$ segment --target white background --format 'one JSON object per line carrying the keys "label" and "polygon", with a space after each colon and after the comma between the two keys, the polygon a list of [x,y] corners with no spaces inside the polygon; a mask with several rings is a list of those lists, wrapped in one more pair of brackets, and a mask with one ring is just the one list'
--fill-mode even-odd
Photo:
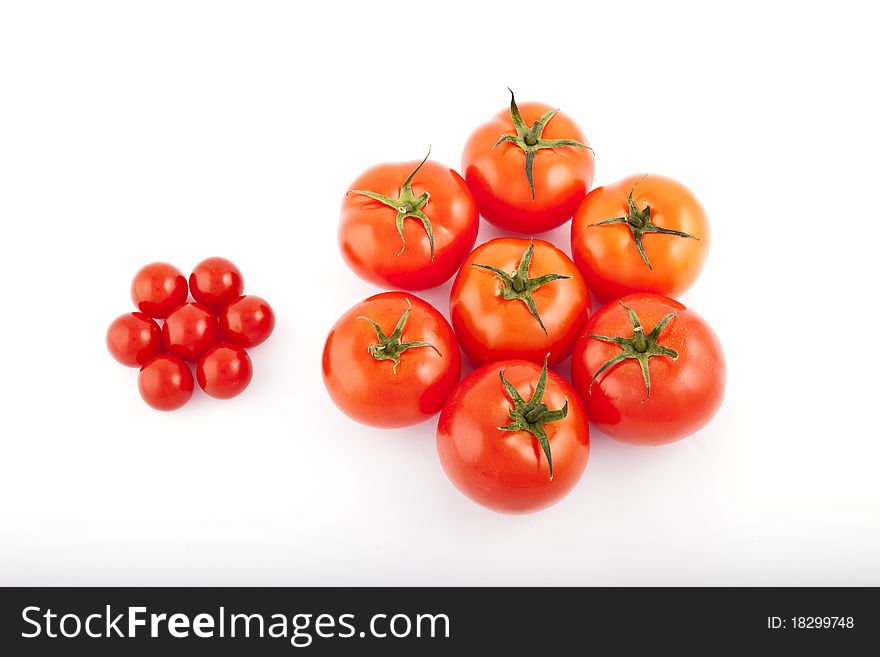
{"label": "white background", "polygon": [[[742,3],[723,9],[710,3],[467,2],[248,3],[5,2],[0,9],[0,404],[0,584],[200,584],[225,585],[376,584],[880,584],[880,435],[878,428],[877,195],[876,18],[868,3]],[[520,98],[558,105],[578,121],[597,151],[597,185],[647,170],[679,178],[697,193],[709,212],[714,241],[702,278],[683,298],[715,327],[727,351],[729,375],[725,405],[708,428],[679,444],[655,449],[624,446],[595,432],[587,473],[571,495],[545,513],[515,517],[496,515],[465,500],[447,481],[435,455],[434,420],[411,430],[382,431],[354,424],[332,407],[320,379],[320,354],[326,332],[343,310],[376,291],[346,269],[335,244],[339,202],[350,180],[374,162],[419,159],[430,143],[435,159],[456,167],[469,131],[507,105],[509,84]],[[150,410],[137,396],[136,371],[118,366],[104,350],[104,332],[111,319],[130,308],[131,275],[148,261],[167,260],[186,270],[206,255],[226,255],[243,269],[247,291],[267,297],[278,313],[276,334],[252,353],[256,377],[242,398],[222,403],[198,393],[183,410],[168,415]],[[446,313],[448,285],[423,295]],[[567,229],[550,234],[567,249]],[[498,234],[484,225],[480,240]]]}

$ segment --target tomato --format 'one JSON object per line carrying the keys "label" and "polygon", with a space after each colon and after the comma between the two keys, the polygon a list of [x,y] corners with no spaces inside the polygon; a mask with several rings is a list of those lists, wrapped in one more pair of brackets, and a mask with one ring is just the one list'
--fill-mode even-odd
{"label": "tomato", "polygon": [[585,402],[591,422],[606,434],[624,442],[643,445],[655,445],[671,442],[691,435],[709,422],[721,405],[724,393],[726,369],[721,346],[713,330],[697,313],[674,300],[660,295],[637,293],[608,304],[595,313],[575,346],[572,361],[572,381]]}
{"label": "tomato", "polygon": [[145,314],[140,312],[122,314],[114,320],[109,327],[106,336],[106,344],[109,351],[114,358],[123,365],[134,367],[140,367],[149,360],[163,351],[161,329],[155,321]]}
{"label": "tomato", "polygon": [[573,218],[571,240],[574,260],[585,276],[588,286],[600,299],[607,300],[640,291],[676,296],[687,290],[698,278],[706,258],[710,242],[709,226],[704,209],[694,195],[682,184],[672,179],[653,174],[631,176],[617,183],[594,189],[583,199]]}
{"label": "tomato", "polygon": [[211,310],[201,304],[190,302],[179,307],[168,315],[162,329],[163,339],[166,349],[171,353],[185,360],[195,362],[210,347],[218,342],[219,333],[217,321]]}
{"label": "tomato", "polygon": [[186,302],[188,293],[187,282],[182,272],[172,265],[162,262],[155,262],[144,266],[136,273],[131,286],[131,297],[136,307],[142,312],[156,319],[163,319],[175,308]]}
{"label": "tomato", "polygon": [[138,383],[140,393],[145,402],[153,408],[162,411],[171,411],[179,408],[188,402],[192,395],[194,388],[194,380],[188,365],[181,359],[176,356],[168,354],[155,356],[142,367],[139,374]]}
{"label": "tomato", "polygon": [[510,110],[503,110],[473,132],[466,143],[462,157],[462,170],[482,216],[492,223],[507,230],[529,234],[548,230],[560,226],[571,217],[576,207],[592,184],[595,166],[592,150],[583,133],[571,118],[548,105],[532,102],[517,105],[512,92]]}
{"label": "tomato", "polygon": [[386,163],[371,167],[354,180],[343,202],[338,235],[339,244],[344,260],[358,276],[376,285],[414,290],[435,287],[451,277],[474,244],[477,236],[479,221],[477,208],[466,183],[455,170],[426,158],[421,162]]}
{"label": "tomato", "polygon": [[221,311],[219,318],[221,333],[226,341],[242,347],[254,347],[265,341],[273,332],[275,324],[275,318],[273,310],[265,300],[255,295],[246,295],[240,297],[229,304]]}
{"label": "tomato", "polygon": [[196,371],[196,377],[200,387],[210,396],[220,399],[227,399],[237,396],[248,386],[252,378],[253,371],[251,359],[243,348],[229,344],[217,344],[206,351],[199,360]]}
{"label": "tomato", "polygon": [[189,285],[193,298],[198,302],[215,311],[219,311],[230,302],[242,295],[244,284],[241,272],[234,264],[225,258],[217,257],[209,257],[196,265],[189,279]]}
{"label": "tomato", "polygon": [[548,353],[551,366],[567,357],[587,320],[589,311],[589,294],[583,279],[575,264],[558,248],[546,241],[514,238],[498,238],[479,246],[466,259],[451,289],[450,312],[453,327],[464,351],[475,363],[482,364],[512,358],[522,358],[540,363]]}
{"label": "tomato", "polygon": [[500,512],[515,513],[535,511],[555,503],[567,494],[579,480],[586,466],[589,452],[589,432],[586,412],[579,397],[567,381],[546,367],[525,360],[508,360],[484,366],[472,373],[460,383],[443,408],[437,428],[437,448],[443,468],[454,485],[463,493],[479,504]]}
{"label": "tomato", "polygon": [[383,427],[401,427],[422,422],[437,413],[459,380],[461,367],[459,348],[452,330],[445,318],[430,304],[414,295],[401,292],[388,292],[371,297],[353,307],[338,320],[328,335],[323,352],[322,369],[324,383],[332,400],[348,416],[364,424]]}

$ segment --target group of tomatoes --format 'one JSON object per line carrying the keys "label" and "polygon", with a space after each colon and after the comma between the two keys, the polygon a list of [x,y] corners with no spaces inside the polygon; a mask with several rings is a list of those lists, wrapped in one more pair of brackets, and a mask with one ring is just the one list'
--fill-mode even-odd
{"label": "group of tomatoes", "polygon": [[[199,262],[187,280],[179,269],[167,263],[155,262],[142,267],[134,277],[131,287],[131,297],[138,311],[121,315],[112,322],[106,334],[107,347],[113,357],[123,365],[140,368],[138,382],[140,394],[146,403],[157,410],[168,411],[178,409],[190,400],[194,390],[194,380],[189,363],[196,363],[196,380],[207,395],[221,399],[236,397],[250,384],[253,370],[251,360],[245,349],[256,346],[266,340],[273,330],[275,321],[272,309],[261,297],[243,294],[243,276],[231,261],[213,256]],[[190,292],[195,301],[187,301]],[[156,320],[164,320],[161,328]]]}
{"label": "group of tomatoes", "polygon": [[[573,119],[543,103],[517,103],[511,91],[510,106],[471,133],[461,158],[464,177],[449,167],[430,160],[378,165],[363,172],[351,185],[343,201],[338,237],[343,258],[355,273],[378,286],[394,289],[359,302],[339,319],[327,335],[322,362],[323,380],[334,403],[351,418],[374,427],[403,427],[421,422],[440,412],[436,443],[442,467],[456,487],[479,504],[503,512],[529,512],[551,505],[569,492],[584,472],[589,454],[589,421],[611,437],[634,444],[656,445],[684,438],[704,426],[720,408],[727,374],[717,335],[697,313],[674,300],[697,280],[709,248],[709,227],[702,205],[684,185],[660,175],[638,175],[591,190],[595,167],[593,151]],[[493,239],[475,248],[480,216],[510,233],[531,236],[571,222],[572,258],[545,239],[515,237]],[[454,275],[449,310],[451,325],[435,307],[409,292],[438,286]],[[571,383],[548,368],[571,356]],[[480,368],[461,380],[461,350]],[[590,292],[606,304],[590,316]]]}

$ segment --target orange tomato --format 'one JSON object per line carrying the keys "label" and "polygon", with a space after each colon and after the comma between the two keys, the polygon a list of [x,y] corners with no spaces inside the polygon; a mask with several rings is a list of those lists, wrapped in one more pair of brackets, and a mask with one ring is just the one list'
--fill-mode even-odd
{"label": "orange tomato", "polygon": [[705,261],[710,243],[709,224],[703,207],[689,189],[671,178],[652,174],[631,176],[614,184],[598,187],[590,192],[578,206],[572,224],[571,242],[574,261],[583,274],[591,291],[604,301],[636,292],[649,292],[675,297],[687,290],[697,280]]}

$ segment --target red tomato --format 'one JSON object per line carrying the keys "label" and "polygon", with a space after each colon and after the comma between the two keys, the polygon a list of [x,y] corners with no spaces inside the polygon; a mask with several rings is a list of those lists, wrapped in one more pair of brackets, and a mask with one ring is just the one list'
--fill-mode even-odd
{"label": "red tomato", "polygon": [[559,226],[569,219],[592,183],[595,166],[593,154],[584,135],[571,118],[548,105],[532,102],[516,105],[511,91],[511,110],[503,110],[472,133],[467,142],[462,157],[462,170],[482,215],[490,222],[507,230],[529,234],[549,230]]}
{"label": "red tomato", "polygon": [[131,286],[131,297],[136,307],[142,312],[154,318],[163,319],[175,308],[186,302],[188,292],[186,279],[181,271],[172,265],[162,262],[155,262],[144,266],[136,273]]}
{"label": "red tomato", "polygon": [[155,321],[145,314],[140,312],[122,314],[114,320],[109,327],[106,336],[106,344],[109,351],[114,358],[123,365],[134,367],[140,367],[149,360],[163,351],[161,329]]}
{"label": "red tomato", "polygon": [[139,373],[138,384],[140,393],[145,402],[153,408],[162,411],[171,411],[181,407],[191,398],[194,388],[193,377],[188,365],[181,359],[173,355],[163,354],[155,357],[144,365]]}
{"label": "red tomato", "polygon": [[249,385],[253,372],[251,360],[245,350],[239,346],[228,344],[219,344],[210,348],[203,354],[198,363],[196,373],[197,380],[202,390],[212,397],[220,399],[227,399],[237,396]]}
{"label": "red tomato", "polygon": [[269,304],[260,297],[253,295],[247,295],[238,298],[229,304],[221,311],[219,319],[222,335],[226,341],[242,347],[254,347],[265,341],[272,334],[275,324],[275,316]]}
{"label": "red tomato", "polygon": [[401,427],[422,422],[437,413],[459,380],[461,365],[459,348],[452,330],[445,318],[431,305],[414,295],[401,292],[388,292],[371,297],[353,307],[338,320],[328,335],[323,352],[322,369],[324,383],[334,403],[348,416],[364,424],[383,427]]}
{"label": "red tomato", "polygon": [[481,364],[513,358],[523,358],[541,363],[548,352],[550,365],[567,358],[589,314],[589,295],[581,274],[570,259],[560,250],[547,241],[512,238],[498,238],[479,246],[466,259],[452,287],[450,301],[450,314],[453,327],[464,351],[475,362]]}
{"label": "red tomato", "polygon": [[641,291],[676,296],[687,290],[698,278],[707,255],[710,241],[709,226],[704,209],[694,195],[682,184],[672,179],[653,174],[631,176],[617,183],[596,188],[589,193],[580,204],[573,219],[571,243],[574,260],[583,273],[591,290],[600,298],[606,300]]}
{"label": "red tomato", "polygon": [[190,290],[195,300],[213,310],[218,311],[242,294],[244,286],[242,274],[238,268],[229,260],[219,257],[210,257],[197,264],[190,276],[189,281]]}
{"label": "red tomato", "polygon": [[210,347],[217,343],[219,334],[218,324],[216,318],[208,308],[198,303],[190,302],[179,307],[170,313],[166,319],[162,330],[165,347],[171,353],[185,360],[195,362]]}
{"label": "red tomato", "polygon": [[340,248],[345,261],[358,276],[376,285],[414,290],[435,287],[451,277],[474,244],[477,236],[479,218],[476,205],[464,180],[452,169],[436,162],[423,160],[421,164],[417,162],[388,163],[375,166],[362,173],[352,184],[343,202],[338,235]]}
{"label": "red tomato", "polygon": [[710,326],[696,313],[675,300],[659,295],[638,293],[610,303],[599,310],[587,324],[584,335],[575,346],[572,361],[572,381],[585,402],[591,422],[605,433],[624,442],[643,445],[655,445],[671,442],[691,435],[710,421],[722,403],[726,377],[726,367],[720,343]]}
{"label": "red tomato", "polygon": [[562,377],[530,361],[510,360],[491,364],[478,369],[461,382],[443,408],[437,430],[437,446],[442,466],[453,484],[463,493],[479,504],[500,512],[515,513],[536,511],[557,502],[569,492],[582,476],[589,455],[589,434],[587,416],[578,395]]}

